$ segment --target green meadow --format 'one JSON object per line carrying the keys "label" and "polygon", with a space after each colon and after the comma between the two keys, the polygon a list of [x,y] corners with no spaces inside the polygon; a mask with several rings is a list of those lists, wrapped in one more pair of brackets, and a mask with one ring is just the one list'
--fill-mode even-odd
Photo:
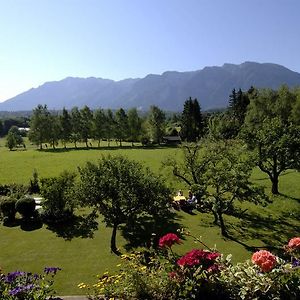
{"label": "green meadow", "polygon": [[[99,217],[98,228],[91,236],[86,237],[76,236],[66,238],[45,225],[36,229],[19,226],[11,227],[0,226],[0,267],[5,272],[20,270],[39,272],[46,266],[57,266],[63,269],[57,276],[55,287],[60,295],[67,295],[80,294],[84,292],[76,286],[82,282],[90,283],[95,281],[96,275],[107,271],[114,272],[121,260],[110,252],[109,244],[111,229],[105,227]],[[221,236],[219,228],[212,224],[213,219],[211,215],[197,212],[191,215],[181,211],[176,214],[176,221],[181,227],[185,227],[211,247],[216,246],[219,251],[225,254],[232,253],[234,263],[249,258],[254,248],[267,247],[277,252],[290,238],[300,234],[300,173],[290,169],[280,177],[279,196],[271,197],[272,203],[265,207],[245,203],[240,206],[241,210],[246,210],[242,216],[224,216],[231,238],[227,239]],[[125,155],[129,158],[141,161],[155,172],[161,172],[161,163],[164,158],[170,155],[180,157],[180,149],[173,147],[144,148],[139,145],[132,147],[128,143],[121,148],[114,143],[109,148],[105,142],[100,148],[85,149],[83,145],[79,145],[79,149],[65,149],[60,148],[55,151],[48,149],[40,151],[33,146],[28,144],[25,150],[10,151],[4,147],[5,141],[0,139],[0,184],[15,183],[28,183],[35,168],[38,173],[39,177],[55,176],[64,170],[76,171],[77,167],[82,165],[87,161],[97,161],[102,155],[113,154],[120,154]],[[265,174],[255,168],[252,178],[254,182],[265,187],[267,192],[270,193],[270,182]],[[189,236],[182,245],[175,246],[175,252],[182,253],[196,246]],[[186,191],[186,187],[172,179],[172,175],[164,171],[164,176],[175,192],[179,189]],[[127,242],[119,230],[117,242],[122,251]],[[79,209],[77,213],[83,215],[88,212],[84,209]]]}

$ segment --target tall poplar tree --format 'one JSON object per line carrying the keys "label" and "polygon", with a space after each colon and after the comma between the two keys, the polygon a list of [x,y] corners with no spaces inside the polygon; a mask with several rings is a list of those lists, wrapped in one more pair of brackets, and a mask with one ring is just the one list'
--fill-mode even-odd
{"label": "tall poplar tree", "polygon": [[61,136],[60,138],[64,146],[65,149],[66,147],[66,145],[71,139],[72,128],[71,117],[67,109],[63,108],[62,114],[59,118],[60,125],[61,129]]}
{"label": "tall poplar tree", "polygon": [[165,119],[166,121],[165,113],[160,109],[156,106],[150,106],[150,111],[147,118],[149,135],[153,142],[156,143],[160,144],[160,143],[165,132]]}
{"label": "tall poplar tree", "polygon": [[119,141],[121,147],[122,145],[122,141],[124,141],[128,136],[128,117],[126,113],[123,108],[121,108],[117,111],[116,112],[115,116],[116,126],[116,137]]}
{"label": "tall poplar tree", "polygon": [[87,148],[89,147],[88,143],[88,139],[91,137],[92,133],[93,115],[93,114],[89,107],[88,106],[84,106],[80,111],[81,118],[80,131],[80,135],[83,142],[85,142]]}
{"label": "tall poplar tree", "polygon": [[115,118],[113,113],[112,110],[108,109],[106,115],[106,128],[105,133],[106,131],[106,137],[108,141],[108,146],[109,148],[110,144],[111,139],[115,138],[116,127]]}
{"label": "tall poplar tree", "polygon": [[141,134],[142,129],[141,126],[142,122],[140,117],[139,116],[136,108],[133,108],[128,111],[128,120],[129,136],[129,140],[131,140],[132,144],[132,146],[134,146],[134,142],[138,141],[139,137]]}
{"label": "tall poplar tree", "polygon": [[101,138],[102,139],[103,139],[105,135],[106,119],[104,112],[102,109],[97,109],[94,113],[93,123],[92,134],[94,139],[98,141],[98,147],[100,147]]}
{"label": "tall poplar tree", "polygon": [[43,147],[43,143],[46,143],[49,139],[49,132],[51,131],[51,127],[50,114],[48,110],[47,105],[38,105],[33,111],[33,113],[30,121],[30,125],[29,140],[37,145],[42,149]]}
{"label": "tall poplar tree", "polygon": [[71,124],[72,128],[71,133],[71,139],[74,144],[75,148],[77,148],[77,143],[80,139],[80,133],[82,120],[81,122],[81,115],[79,110],[78,107],[73,107],[71,111]]}

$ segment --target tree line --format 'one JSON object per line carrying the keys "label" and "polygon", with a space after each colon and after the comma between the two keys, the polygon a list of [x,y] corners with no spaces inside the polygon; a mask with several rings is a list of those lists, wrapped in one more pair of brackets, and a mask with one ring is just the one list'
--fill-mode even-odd
{"label": "tree line", "polygon": [[[159,144],[162,142],[165,135],[175,135],[180,136],[188,141],[196,141],[203,132],[204,134],[202,113],[197,99],[189,99],[185,101],[183,113],[175,114],[171,117],[167,118],[166,113],[157,106],[151,106],[148,113],[143,117],[135,107],[126,111],[122,108],[116,111],[100,109],[92,111],[87,105],[82,108],[74,107],[70,110],[64,108],[61,113],[48,111],[47,105],[39,105],[34,109],[29,123],[30,129],[28,136],[30,141],[35,144],[41,149],[48,143],[54,150],[60,141],[65,149],[69,143],[73,143],[76,149],[78,142],[84,142],[87,148],[91,146],[90,139],[96,141],[99,148],[102,140],[108,141],[108,147],[112,140],[116,140],[121,147],[124,141],[131,142],[133,146],[135,142]],[[9,141],[7,144],[10,149],[19,145],[20,138],[15,127],[7,133]]]}
{"label": "tree line", "polygon": [[[156,106],[151,106],[147,116],[141,116],[135,107],[126,112],[122,107],[116,111],[99,109],[92,111],[87,105],[81,109],[74,107],[70,111],[63,109],[61,113],[50,112],[46,105],[39,105],[34,109],[31,117],[29,139],[41,148],[48,142],[54,149],[60,141],[66,148],[68,143],[74,143],[75,149],[78,142],[84,142],[86,147],[90,147],[90,139],[96,140],[99,147],[102,140],[107,140],[109,145],[112,140],[118,141],[121,147],[123,141],[148,143],[149,142],[161,144],[164,135],[179,135],[184,142],[197,142],[205,137],[215,141],[222,140],[239,140],[246,144],[254,155],[253,159],[260,170],[266,173],[272,182],[272,193],[278,194],[279,175],[288,169],[298,169],[300,160],[300,88],[291,89],[286,86],[281,86],[278,90],[266,89],[257,89],[252,87],[247,91],[233,89],[229,97],[229,105],[225,111],[217,113],[203,114],[198,100],[190,98],[185,101],[182,112],[167,118],[166,113]],[[21,142],[20,138],[15,138],[17,144]],[[16,135],[15,127],[11,134]]]}

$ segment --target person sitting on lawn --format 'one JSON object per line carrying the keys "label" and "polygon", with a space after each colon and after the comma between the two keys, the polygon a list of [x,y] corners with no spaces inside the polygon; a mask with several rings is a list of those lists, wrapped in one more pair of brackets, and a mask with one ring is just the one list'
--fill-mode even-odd
{"label": "person sitting on lawn", "polygon": [[188,193],[188,198],[187,202],[190,206],[195,207],[196,207],[197,201],[197,200],[194,194],[190,191]]}

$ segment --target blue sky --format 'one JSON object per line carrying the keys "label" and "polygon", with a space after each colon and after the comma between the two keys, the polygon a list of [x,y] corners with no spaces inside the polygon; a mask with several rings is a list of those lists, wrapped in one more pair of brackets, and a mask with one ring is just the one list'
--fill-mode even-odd
{"label": "blue sky", "polygon": [[99,77],[117,80],[128,78],[143,77],[150,73],[159,74],[168,70],[186,71],[201,69],[206,66],[221,65],[226,62],[239,64],[245,61],[270,62],[281,64],[300,73],[300,0],[295,0],[0,0],[0,102],[39,85],[47,81],[60,80],[68,76],[81,77]]}

